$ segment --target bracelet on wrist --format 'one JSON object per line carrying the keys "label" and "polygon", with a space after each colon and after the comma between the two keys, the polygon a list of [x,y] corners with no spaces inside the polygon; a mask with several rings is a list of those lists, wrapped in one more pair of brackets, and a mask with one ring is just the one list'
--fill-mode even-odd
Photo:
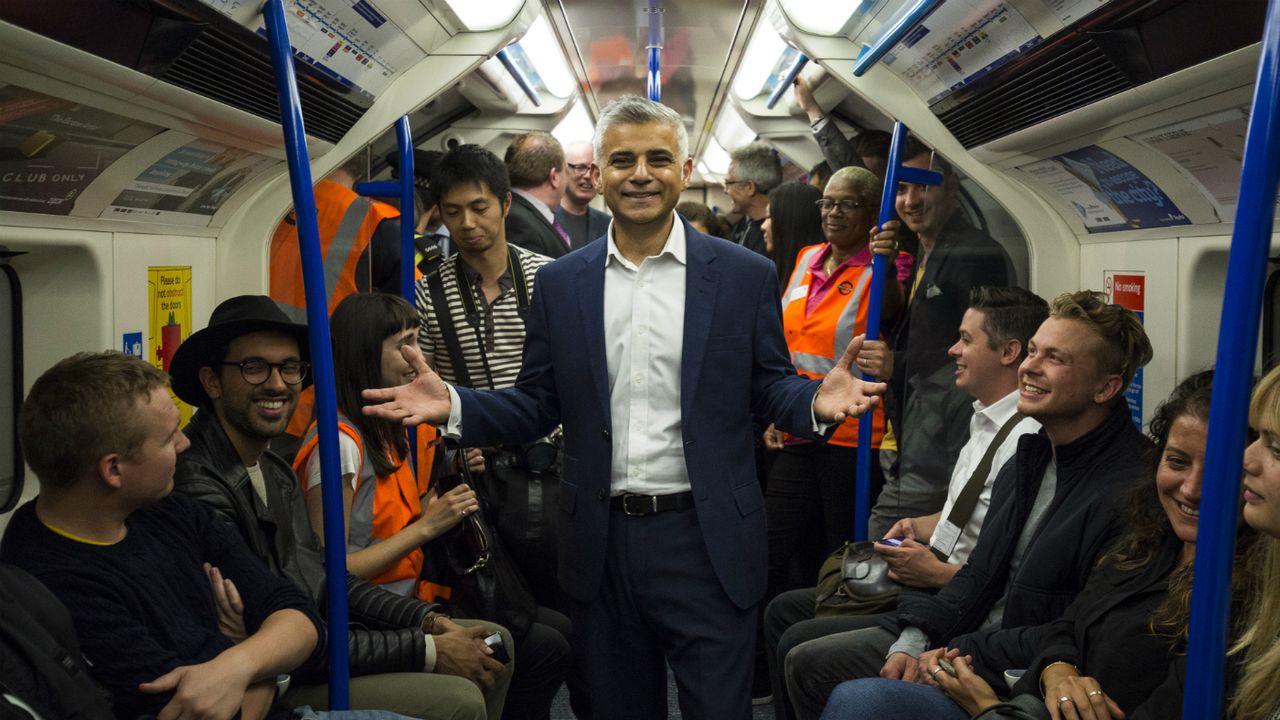
{"label": "bracelet on wrist", "polygon": [[1046,689],[1044,683],[1045,674],[1052,668],[1056,666],[1066,666],[1072,669],[1077,675],[1081,675],[1078,667],[1071,663],[1064,661],[1055,661],[1045,666],[1040,673],[1039,682],[1042,698],[1046,697]]}

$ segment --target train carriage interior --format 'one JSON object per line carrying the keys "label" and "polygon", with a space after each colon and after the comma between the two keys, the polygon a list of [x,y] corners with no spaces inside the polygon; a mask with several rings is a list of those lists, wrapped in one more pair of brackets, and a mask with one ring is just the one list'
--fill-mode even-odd
{"label": "train carriage interior", "polygon": [[[472,142],[501,155],[513,138],[528,130],[549,131],[564,143],[589,139],[601,109],[617,96],[650,92],[656,62],[661,101],[679,113],[688,131],[695,174],[684,196],[727,213],[731,204],[722,184],[735,148],[760,139],[781,153],[787,179],[802,180],[824,156],[788,81],[795,66],[836,128],[849,136],[902,123],[959,171],[962,212],[1010,253],[1020,283],[1043,297],[1092,288],[1139,313],[1156,353],[1130,390],[1133,417],[1144,423],[1181,377],[1214,364],[1245,141],[1267,9],[1259,0],[285,0],[312,173],[317,180],[356,157],[373,180],[390,179],[396,120],[407,116],[415,148],[443,151]],[[230,296],[267,292],[272,234],[293,206],[262,3],[237,0],[12,0],[0,3],[0,376],[0,508],[8,511],[38,491],[16,448],[16,414],[27,387],[54,362],[80,350],[121,349],[165,368],[178,342],[204,325],[216,304]],[[1257,368],[1273,353],[1276,283],[1268,283]],[[885,49],[882,41],[903,24],[911,31]]]}

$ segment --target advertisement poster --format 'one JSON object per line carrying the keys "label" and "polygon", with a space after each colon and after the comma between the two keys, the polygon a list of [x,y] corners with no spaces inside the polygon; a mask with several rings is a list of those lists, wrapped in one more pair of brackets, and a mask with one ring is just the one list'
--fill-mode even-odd
{"label": "advertisement poster", "polygon": [[1112,0],[1047,0],[1048,5],[1055,15],[1064,25],[1068,25],[1090,14],[1110,2]]}
{"label": "advertisement poster", "polygon": [[979,79],[1040,42],[1042,38],[1017,10],[1000,0],[953,0],[942,5],[917,26],[883,58],[884,65],[908,83],[931,106],[958,89]]}
{"label": "advertisement poster", "polygon": [[1228,223],[1233,220],[1238,199],[1246,134],[1248,127],[1248,113],[1243,109],[1236,109],[1156,129],[1131,138],[1163,154],[1175,163],[1211,198],[1220,220]]}
{"label": "advertisement poster", "polygon": [[159,127],[13,85],[0,85],[0,210],[68,216],[73,209],[76,198],[111,164],[131,149],[161,132]]}
{"label": "advertisement poster", "polygon": [[138,175],[100,215],[105,218],[112,217],[140,221],[205,226],[216,211],[245,181],[276,161],[244,150],[205,140],[196,140],[172,151]]}
{"label": "advertisement poster", "polygon": [[1088,146],[1053,158],[1019,167],[1074,210],[1089,233],[1107,232],[1191,224],[1189,220],[1154,182],[1130,164],[1110,152],[1096,146]]}
{"label": "advertisement poster", "polygon": [[[1145,275],[1140,271],[1116,271],[1106,270],[1104,274],[1104,293],[1110,302],[1135,312],[1140,322],[1144,322],[1145,300]],[[1143,412],[1142,408],[1143,390],[1143,368],[1138,368],[1133,379],[1124,393],[1131,417],[1139,430],[1143,429]]]}
{"label": "advertisement poster", "polygon": [[[148,354],[146,359],[156,367],[167,373],[176,349],[191,334],[192,312],[192,289],[191,284],[192,270],[191,266],[175,267],[148,267]],[[179,400],[170,389],[170,394],[177,405],[184,425],[190,420],[193,408]]]}

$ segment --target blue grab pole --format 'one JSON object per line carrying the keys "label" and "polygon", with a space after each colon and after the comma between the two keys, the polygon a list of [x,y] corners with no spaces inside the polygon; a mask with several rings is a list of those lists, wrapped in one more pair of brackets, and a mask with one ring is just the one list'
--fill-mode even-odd
{"label": "blue grab pole", "polygon": [[349,703],[349,675],[347,634],[346,545],[339,461],[334,374],[322,256],[320,251],[317,218],[305,133],[282,0],[269,0],[263,10],[279,98],[285,151],[294,203],[307,309],[321,470],[325,534],[326,590],[329,627],[338,631],[329,633],[328,651],[330,688],[329,703],[333,710],[347,710]]}
{"label": "blue grab pole", "polygon": [[649,0],[645,11],[648,15],[648,69],[647,96],[651,101],[660,102],[661,98],[661,54],[664,42],[663,33],[661,0]]}
{"label": "blue grab pole", "polygon": [[[879,227],[895,218],[895,205],[899,179],[917,184],[938,185],[943,178],[936,172],[900,166],[908,130],[902,122],[896,122],[893,130],[878,221]],[[859,431],[855,486],[854,541],[867,540],[870,506],[870,465],[874,412],[868,412],[859,418]],[[892,271],[886,256],[873,253],[872,276],[864,340],[871,341],[879,339],[885,273]],[[864,373],[862,379],[871,381],[876,379]]]}
{"label": "blue grab pole", "polygon": [[539,94],[523,71],[518,68],[511,59],[505,48],[497,52],[496,57],[517,83],[522,90],[528,97],[535,107],[541,107],[541,100]]}
{"label": "blue grab pole", "polygon": [[942,4],[944,0],[918,0],[915,6],[867,49],[857,57],[853,70],[853,77],[860,77],[879,61],[882,57],[908,34],[910,30],[922,21]]}
{"label": "blue grab pole", "polygon": [[1223,692],[1233,553],[1239,512],[1242,451],[1246,441],[1246,422],[1269,247],[1274,218],[1274,203],[1280,171],[1280,118],[1277,114],[1280,89],[1280,4],[1273,0],[1269,4],[1251,116],[1245,146],[1241,184],[1228,263],[1225,298],[1222,311],[1208,433],[1200,517],[1198,525],[1184,699],[1183,718],[1193,719],[1223,718]]}
{"label": "blue grab pole", "polygon": [[804,53],[800,53],[796,60],[775,88],[768,99],[766,104],[766,108],[772,110],[787,89],[807,64],[810,60]]}
{"label": "blue grab pole", "polygon": [[403,115],[396,123],[398,149],[400,160],[400,221],[402,252],[400,268],[402,295],[410,304],[414,304],[415,258],[416,251],[415,242],[416,218],[414,200],[414,161],[413,146],[408,117]]}

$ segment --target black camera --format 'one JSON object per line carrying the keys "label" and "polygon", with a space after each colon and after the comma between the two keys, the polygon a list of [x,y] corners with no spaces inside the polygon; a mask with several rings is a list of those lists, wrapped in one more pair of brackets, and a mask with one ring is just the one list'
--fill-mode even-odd
{"label": "black camera", "polygon": [[493,650],[492,658],[500,662],[505,665],[509,663],[510,659],[500,632],[496,631],[484,638],[484,643]]}

